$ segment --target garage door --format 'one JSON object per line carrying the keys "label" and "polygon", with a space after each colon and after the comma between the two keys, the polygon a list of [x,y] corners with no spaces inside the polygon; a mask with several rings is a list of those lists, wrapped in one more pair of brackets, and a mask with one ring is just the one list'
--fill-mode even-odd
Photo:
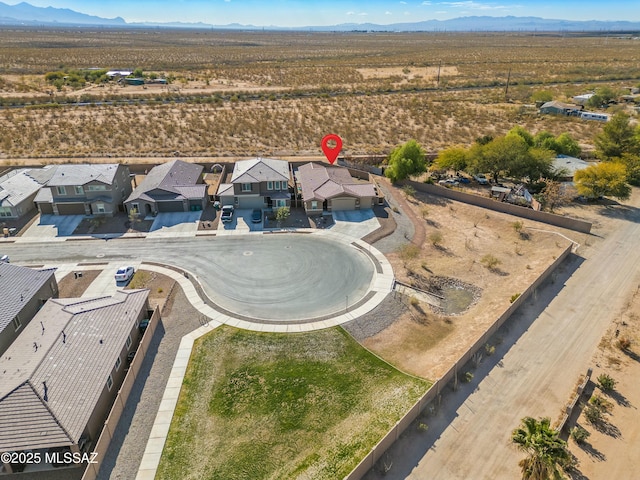
{"label": "garage door", "polygon": [[84,204],[57,204],[58,214],[63,215],[85,215],[85,208]]}
{"label": "garage door", "polygon": [[355,198],[335,198],[331,200],[331,211],[355,210]]}
{"label": "garage door", "polygon": [[39,203],[38,206],[39,210],[41,214],[53,214],[53,205],[49,203]]}
{"label": "garage door", "polygon": [[237,208],[242,209],[248,209],[263,208],[265,207],[264,198],[259,196],[254,196],[248,197],[238,196],[238,203]]}
{"label": "garage door", "polygon": [[182,201],[178,201],[180,202],[159,202],[157,203],[159,212],[183,212],[184,210],[183,204]]}

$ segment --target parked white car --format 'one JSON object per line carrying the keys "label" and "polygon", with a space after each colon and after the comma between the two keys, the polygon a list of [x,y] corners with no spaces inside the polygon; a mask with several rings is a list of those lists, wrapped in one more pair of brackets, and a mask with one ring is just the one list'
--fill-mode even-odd
{"label": "parked white car", "polygon": [[224,223],[228,223],[232,221],[233,217],[233,215],[234,207],[230,205],[227,205],[222,207],[221,214],[221,221]]}
{"label": "parked white car", "polygon": [[484,174],[478,174],[473,176],[474,180],[475,180],[481,185],[488,185],[489,183],[488,179],[486,178]]}
{"label": "parked white car", "polygon": [[120,267],[117,271],[115,275],[115,279],[117,283],[124,282],[129,282],[135,273],[134,267],[130,266],[123,266],[125,267]]}

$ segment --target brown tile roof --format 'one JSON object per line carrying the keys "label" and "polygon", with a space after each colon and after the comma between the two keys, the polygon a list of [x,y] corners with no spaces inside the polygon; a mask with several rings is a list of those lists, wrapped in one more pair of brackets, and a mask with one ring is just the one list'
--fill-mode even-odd
{"label": "brown tile roof", "polygon": [[[150,201],[154,201],[158,195],[169,194],[173,194],[176,199],[189,198],[203,198],[205,194],[206,185],[197,185],[202,175],[203,167],[199,165],[182,161],[177,159],[154,167],[124,202],[130,202],[139,199]],[[158,190],[165,193],[159,194],[153,190]]]}
{"label": "brown tile roof", "polygon": [[[55,445],[66,445],[78,442],[104,388],[109,376],[139,313],[146,305],[149,290],[117,291],[113,296],[90,299],[53,299],[48,301],[0,359],[0,450],[14,450],[17,446],[35,449]],[[16,409],[24,409],[23,415],[16,416]],[[33,423],[42,425],[41,430],[33,429]],[[54,430],[52,420],[61,428]],[[49,411],[52,421],[47,418],[45,410]],[[63,440],[61,431],[67,436]]]}
{"label": "brown tile roof", "polygon": [[313,163],[308,163],[298,168],[298,179],[302,189],[302,196],[304,201],[315,200],[323,201],[326,199],[342,196],[348,196],[360,198],[365,197],[376,197],[374,186],[370,183],[360,183],[353,179],[347,169],[343,167],[333,166],[329,166]]}

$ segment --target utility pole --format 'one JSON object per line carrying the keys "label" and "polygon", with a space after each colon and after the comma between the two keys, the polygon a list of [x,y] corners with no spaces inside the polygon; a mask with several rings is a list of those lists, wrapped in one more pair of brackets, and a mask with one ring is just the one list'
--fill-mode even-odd
{"label": "utility pole", "polygon": [[440,77],[441,67],[442,61],[439,62],[437,77],[437,87],[439,87]]}
{"label": "utility pole", "polygon": [[508,74],[505,91],[505,100],[507,100],[508,95],[508,91],[510,79],[511,68],[509,68],[508,73]]}

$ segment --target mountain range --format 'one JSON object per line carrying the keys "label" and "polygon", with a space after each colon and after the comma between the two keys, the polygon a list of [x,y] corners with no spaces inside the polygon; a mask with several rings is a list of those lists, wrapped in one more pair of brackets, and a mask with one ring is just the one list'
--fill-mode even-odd
{"label": "mountain range", "polygon": [[227,29],[241,30],[320,31],[344,32],[349,31],[394,31],[398,32],[425,31],[556,31],[613,31],[640,32],[640,22],[620,21],[576,21],[556,19],[545,19],[537,17],[519,17],[511,16],[501,17],[479,16],[463,17],[446,20],[430,20],[408,23],[399,23],[384,25],[368,23],[351,23],[328,26],[287,27],[244,25],[240,24],[214,25],[200,22],[196,23],[171,22],[167,23],[127,23],[122,17],[104,18],[86,14],[69,9],[48,7],[37,7],[24,2],[11,6],[0,1],[0,26],[83,26],[130,27],[204,28]]}

